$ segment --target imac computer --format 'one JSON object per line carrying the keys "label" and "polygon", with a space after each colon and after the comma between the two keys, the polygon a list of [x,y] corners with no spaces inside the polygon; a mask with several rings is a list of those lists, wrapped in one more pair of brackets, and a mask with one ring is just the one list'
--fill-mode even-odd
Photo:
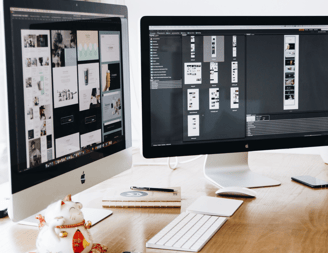
{"label": "imac computer", "polygon": [[131,167],[132,162],[131,139],[131,123],[128,42],[127,11],[126,6],[70,1],[42,1],[4,0],[3,5],[5,44],[1,55],[5,57],[6,69],[6,79],[3,83],[7,92],[1,95],[6,98],[8,106],[8,138],[11,191],[11,202],[9,208],[9,215],[12,220],[19,221],[44,209],[51,203],[65,197],[68,194],[76,194]]}
{"label": "imac computer", "polygon": [[278,181],[253,173],[248,167],[248,151],[319,146],[328,145],[328,48],[328,17],[158,17],[143,17],[141,21],[142,105],[143,141],[143,155],[147,158],[190,155],[209,154],[204,166],[205,176],[215,184],[221,187],[235,186],[256,187],[279,185]]}

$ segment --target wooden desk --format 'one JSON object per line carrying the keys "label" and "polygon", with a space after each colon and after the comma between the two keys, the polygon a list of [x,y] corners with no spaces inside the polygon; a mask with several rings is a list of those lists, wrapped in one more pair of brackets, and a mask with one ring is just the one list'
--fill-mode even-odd
{"label": "wooden desk", "polygon": [[[319,156],[310,155],[275,154],[263,153],[250,153],[249,163],[252,170],[282,182],[282,186],[256,189],[258,197],[254,199],[240,198],[244,200],[243,205],[237,211],[205,246],[201,252],[322,252],[328,252],[328,189],[312,189],[292,181],[291,176],[307,174],[328,181],[328,165],[325,165]],[[91,229],[94,241],[108,245],[111,252],[120,253],[124,251],[151,252],[173,252],[164,250],[145,249],[145,243],[172,220],[198,197],[204,195],[213,196],[217,188],[213,186],[202,176],[203,157],[191,163],[186,164],[173,171],[164,166],[155,166],[135,167],[96,186],[84,193],[84,198],[93,199],[83,206],[101,207],[101,197],[108,187],[139,185],[148,185],[168,187],[173,186],[182,186],[182,208],[136,208],[126,209],[120,208],[112,209],[114,214],[92,228]],[[25,252],[35,248],[35,242],[39,229],[14,224],[8,219],[0,219],[0,252]],[[135,162],[141,162],[141,158],[136,151],[134,156]]]}

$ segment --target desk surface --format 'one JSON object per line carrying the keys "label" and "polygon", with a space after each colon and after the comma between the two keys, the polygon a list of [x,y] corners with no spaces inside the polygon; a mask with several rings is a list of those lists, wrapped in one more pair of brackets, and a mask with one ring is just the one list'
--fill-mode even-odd
{"label": "desk surface", "polygon": [[[328,165],[324,164],[320,156],[312,155],[250,153],[249,162],[251,170],[281,181],[281,186],[256,189],[258,195],[256,199],[236,198],[244,200],[243,204],[237,211],[204,247],[201,252],[323,252],[328,252],[328,189],[312,189],[290,180],[291,176],[307,174],[328,181]],[[114,214],[90,229],[95,242],[105,244],[109,247],[109,252],[119,253],[124,251],[151,252],[159,252],[166,253],[175,251],[145,249],[145,243],[191,204],[198,197],[203,195],[214,196],[217,188],[209,183],[203,176],[202,167],[205,158],[203,157],[191,163],[184,164],[174,171],[164,166],[151,166],[135,167],[104,182],[83,193],[83,198],[79,200],[83,203],[84,198],[87,202],[84,206],[101,208],[101,198],[108,188],[136,185],[149,185],[166,187],[181,186],[182,190],[182,208],[111,208]],[[25,252],[35,248],[35,242],[38,232],[37,228],[18,225],[6,218],[0,220],[0,252]],[[134,160],[140,163],[142,158],[135,151]]]}

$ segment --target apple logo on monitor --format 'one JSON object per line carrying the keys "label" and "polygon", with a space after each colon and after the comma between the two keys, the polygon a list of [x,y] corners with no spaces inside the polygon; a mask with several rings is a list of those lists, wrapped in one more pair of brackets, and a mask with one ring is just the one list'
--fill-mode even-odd
{"label": "apple logo on monitor", "polygon": [[84,184],[85,182],[85,177],[84,170],[81,176],[81,184]]}

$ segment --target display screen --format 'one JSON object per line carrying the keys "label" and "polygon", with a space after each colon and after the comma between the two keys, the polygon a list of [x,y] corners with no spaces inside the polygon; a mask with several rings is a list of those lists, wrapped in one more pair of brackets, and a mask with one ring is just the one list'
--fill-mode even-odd
{"label": "display screen", "polygon": [[311,136],[328,135],[328,84],[328,51],[326,46],[328,42],[327,25],[270,25],[199,26],[195,25],[177,26],[154,25],[149,27],[150,126],[150,145],[153,147],[218,142],[227,142]]}
{"label": "display screen", "polygon": [[124,115],[122,64],[122,42],[120,18],[101,14],[39,10],[11,8],[11,27],[13,51],[13,80],[12,87],[8,88],[9,94],[9,108],[15,111],[15,127],[11,126],[10,131],[15,131],[16,139],[11,144],[15,143],[17,163],[12,164],[12,176],[17,177],[16,184],[13,188],[15,192],[35,184],[107,156],[125,148]]}

